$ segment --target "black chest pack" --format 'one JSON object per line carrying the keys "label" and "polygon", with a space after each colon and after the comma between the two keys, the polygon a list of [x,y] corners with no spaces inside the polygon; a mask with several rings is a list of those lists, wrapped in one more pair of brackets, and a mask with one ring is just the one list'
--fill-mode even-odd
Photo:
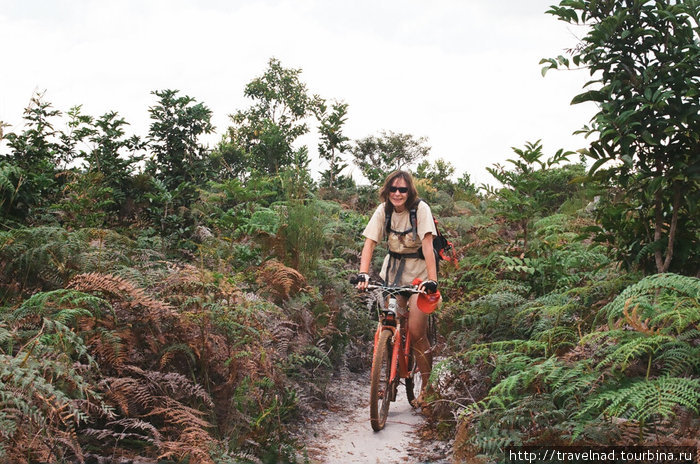
{"label": "black chest pack", "polygon": [[[439,261],[444,260],[451,261],[457,266],[457,261],[453,244],[441,233],[438,227],[438,221],[431,215],[435,225],[436,234],[433,238],[433,248],[435,255],[436,268],[439,267]],[[385,202],[385,225],[384,223],[385,239],[391,233],[399,235],[405,235],[412,234],[415,241],[418,233],[417,228],[417,208],[422,200],[419,198],[409,211],[409,217],[411,228],[404,231],[396,231],[391,228],[391,220],[393,212],[393,205],[389,202]],[[409,253],[398,253],[389,251],[389,255],[395,259],[411,258],[426,259],[421,248],[417,252]]]}

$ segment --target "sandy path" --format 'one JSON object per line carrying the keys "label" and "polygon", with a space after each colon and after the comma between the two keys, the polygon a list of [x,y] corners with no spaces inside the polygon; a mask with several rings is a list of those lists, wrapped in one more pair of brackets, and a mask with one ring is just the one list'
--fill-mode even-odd
{"label": "sandy path", "polygon": [[[343,393],[335,396],[341,401],[336,412],[325,412],[323,420],[313,425],[306,431],[304,440],[309,458],[312,464],[331,463],[399,463],[424,462],[416,457],[425,447],[427,443],[418,443],[416,429],[425,422],[423,416],[408,404],[403,385],[399,387],[396,402],[391,403],[387,423],[384,429],[378,432],[372,430],[369,419],[369,376],[345,373],[336,385],[344,385]],[[448,459],[430,462],[449,462]]]}

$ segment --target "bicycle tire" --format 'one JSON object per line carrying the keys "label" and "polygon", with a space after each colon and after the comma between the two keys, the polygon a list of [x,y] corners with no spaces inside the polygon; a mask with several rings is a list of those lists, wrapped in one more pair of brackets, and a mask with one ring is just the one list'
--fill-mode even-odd
{"label": "bicycle tire", "polygon": [[390,385],[391,363],[391,357],[393,345],[391,339],[392,333],[389,329],[381,332],[376,348],[375,349],[370,382],[370,420],[373,431],[378,431],[384,428],[388,416],[388,412],[392,394],[392,385]]}

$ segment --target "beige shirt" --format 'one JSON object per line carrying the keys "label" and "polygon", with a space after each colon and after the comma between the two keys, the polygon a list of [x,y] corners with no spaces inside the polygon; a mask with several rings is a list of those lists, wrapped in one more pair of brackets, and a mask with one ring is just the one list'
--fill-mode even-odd
{"label": "beige shirt", "polygon": [[[404,235],[390,233],[388,241],[389,250],[398,253],[413,253],[421,249],[423,237],[428,233],[437,235],[437,233],[430,208],[425,202],[421,200],[416,211],[417,233],[415,241],[412,232]],[[416,277],[424,281],[428,278],[425,260],[418,258],[403,258],[405,264],[400,280],[396,285],[409,285]],[[378,243],[384,239],[385,207],[383,203],[378,206],[363,233],[364,236]],[[402,232],[411,229],[409,210],[399,213],[393,212],[391,222],[391,230]],[[394,284],[399,262],[390,263],[391,258],[388,254],[384,260],[379,276],[388,284]]]}

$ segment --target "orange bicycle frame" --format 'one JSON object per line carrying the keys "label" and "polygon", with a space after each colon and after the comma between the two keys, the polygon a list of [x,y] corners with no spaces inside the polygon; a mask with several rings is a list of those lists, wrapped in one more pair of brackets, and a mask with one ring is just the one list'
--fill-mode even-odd
{"label": "orange bicycle frame", "polygon": [[[380,335],[383,330],[389,330],[392,332],[393,346],[391,361],[390,382],[392,382],[396,379],[397,373],[400,378],[406,378],[409,376],[407,360],[410,354],[410,332],[406,330],[405,344],[401,344],[401,337],[398,337],[398,344],[397,341],[397,332],[400,333],[400,321],[397,326],[385,325],[379,322],[375,333],[374,342],[374,350],[376,350],[376,346]],[[403,347],[403,353],[400,352]]]}

